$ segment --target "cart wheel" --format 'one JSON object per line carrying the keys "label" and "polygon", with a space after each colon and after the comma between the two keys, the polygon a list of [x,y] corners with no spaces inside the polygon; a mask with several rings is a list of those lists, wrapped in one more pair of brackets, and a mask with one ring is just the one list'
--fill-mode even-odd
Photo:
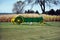
{"label": "cart wheel", "polygon": [[21,24],[23,22],[22,17],[18,16],[20,17],[16,17],[15,20],[16,24]]}

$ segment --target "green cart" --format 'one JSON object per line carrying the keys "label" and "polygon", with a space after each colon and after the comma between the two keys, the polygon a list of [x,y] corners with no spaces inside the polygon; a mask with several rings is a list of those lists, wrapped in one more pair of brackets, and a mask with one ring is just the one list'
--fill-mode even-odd
{"label": "green cart", "polygon": [[[38,22],[43,23],[43,17],[41,16],[37,17],[33,17],[33,14],[32,17],[26,17],[19,15],[17,17],[13,18],[11,22],[14,24],[14,23],[17,24],[21,24],[23,22]],[[22,13],[22,15],[23,15],[23,14]],[[27,13],[27,15],[28,15],[28,14]]]}

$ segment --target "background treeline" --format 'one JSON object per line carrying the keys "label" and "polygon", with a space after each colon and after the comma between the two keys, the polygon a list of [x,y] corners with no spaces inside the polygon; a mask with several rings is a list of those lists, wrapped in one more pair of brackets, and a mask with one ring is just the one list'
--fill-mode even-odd
{"label": "background treeline", "polygon": [[54,15],[60,15],[60,9],[58,9],[55,11],[54,9],[50,9],[52,10],[47,11],[44,13],[42,14]]}
{"label": "background treeline", "polygon": [[[44,12],[46,13],[41,13],[43,14],[54,15],[60,15],[60,9],[54,10],[55,9],[51,9],[51,10]],[[29,13],[34,14],[35,13],[36,14],[40,14],[37,9],[35,12],[34,10],[25,10],[25,13],[31,14]],[[16,13],[0,13],[0,15],[4,15],[7,14],[5,15],[10,14],[18,14]],[[18,13],[21,14],[23,13]]]}
{"label": "background treeline", "polygon": [[39,14],[38,10],[34,11],[32,10],[28,10],[26,11],[25,9],[25,13],[34,13]]}
{"label": "background treeline", "polygon": [[[41,13],[43,14],[54,15],[60,15],[60,9],[58,9],[55,11],[54,9],[50,9],[52,10],[46,11],[45,13]],[[37,11],[29,10],[24,12],[27,13],[34,13],[39,14],[38,9]]]}

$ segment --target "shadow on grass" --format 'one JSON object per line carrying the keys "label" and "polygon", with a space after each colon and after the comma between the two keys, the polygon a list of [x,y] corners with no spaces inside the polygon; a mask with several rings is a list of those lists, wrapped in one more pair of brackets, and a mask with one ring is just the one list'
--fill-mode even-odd
{"label": "shadow on grass", "polygon": [[46,23],[40,24],[42,23],[31,23],[33,24],[28,23],[24,23],[19,25],[26,25],[37,26],[54,26],[52,24]]}
{"label": "shadow on grass", "polygon": [[52,26],[52,24],[46,23],[44,24],[47,26]]}

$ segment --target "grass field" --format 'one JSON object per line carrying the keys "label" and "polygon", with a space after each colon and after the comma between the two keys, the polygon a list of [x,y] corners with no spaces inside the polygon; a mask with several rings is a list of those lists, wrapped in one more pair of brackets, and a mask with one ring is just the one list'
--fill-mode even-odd
{"label": "grass field", "polygon": [[0,40],[60,40],[60,22],[46,22],[46,24],[33,23],[31,26],[29,23],[23,23],[19,25],[13,25],[12,23],[8,22],[0,22]]}

